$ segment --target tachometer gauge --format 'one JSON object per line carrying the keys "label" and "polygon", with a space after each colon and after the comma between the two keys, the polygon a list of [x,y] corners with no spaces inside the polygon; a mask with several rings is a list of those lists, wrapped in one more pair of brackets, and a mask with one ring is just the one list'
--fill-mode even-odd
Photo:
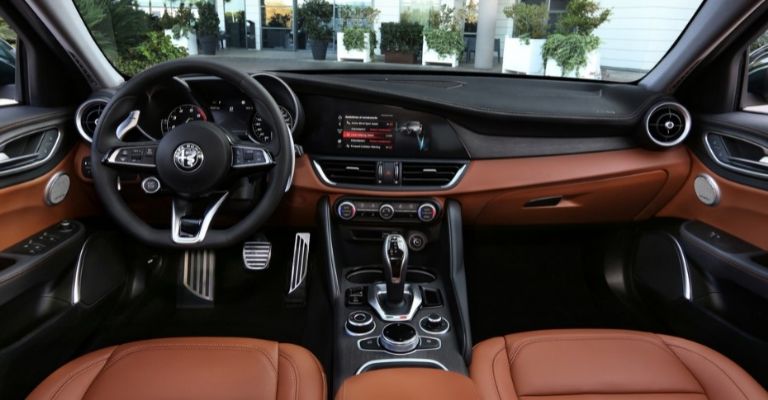
{"label": "tachometer gauge", "polygon": [[[249,132],[249,137],[254,141],[263,144],[269,144],[272,140],[272,129],[265,122],[262,117],[254,113],[251,124],[251,132]],[[287,109],[282,106],[278,106],[284,121],[287,125],[290,132],[293,127],[293,117]]]}
{"label": "tachometer gauge", "polygon": [[294,120],[292,115],[285,107],[281,106],[279,106],[280,111],[284,120],[288,127],[289,131],[291,131],[293,127],[294,123]]}
{"label": "tachometer gauge", "polygon": [[207,116],[204,110],[199,106],[191,104],[185,104],[176,107],[171,111],[166,119],[161,120],[161,129],[164,135],[177,126],[185,124],[191,121],[207,121]]}

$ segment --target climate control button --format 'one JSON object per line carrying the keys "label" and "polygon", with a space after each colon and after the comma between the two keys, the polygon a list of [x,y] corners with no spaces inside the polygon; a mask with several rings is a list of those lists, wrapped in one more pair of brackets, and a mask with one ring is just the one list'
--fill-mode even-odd
{"label": "climate control button", "polygon": [[389,204],[384,204],[380,206],[379,211],[379,216],[380,218],[385,220],[389,220],[393,218],[395,214],[395,210],[393,206]]}
{"label": "climate control button", "polygon": [[435,206],[430,203],[424,203],[417,209],[417,216],[420,221],[425,222],[430,222],[434,221],[437,216],[437,210]]}
{"label": "climate control button", "polygon": [[345,201],[338,205],[337,211],[337,215],[343,220],[347,221],[353,219],[355,216],[357,211],[355,205],[351,202]]}

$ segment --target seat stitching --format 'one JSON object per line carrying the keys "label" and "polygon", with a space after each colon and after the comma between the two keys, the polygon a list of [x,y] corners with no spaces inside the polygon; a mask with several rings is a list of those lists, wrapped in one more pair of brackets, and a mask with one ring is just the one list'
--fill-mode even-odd
{"label": "seat stitching", "polygon": [[659,344],[658,342],[647,337],[637,336],[616,336],[610,337],[604,336],[598,337],[594,337],[572,338],[545,338],[537,337],[521,340],[520,342],[513,344],[514,348],[514,352],[509,355],[510,367],[518,355],[522,350],[525,347],[532,344],[544,342],[557,342],[580,341],[603,341],[610,340],[614,341],[623,340],[634,340],[646,342],[655,346],[671,354],[671,350]]}
{"label": "seat stitching", "polygon": [[323,399],[327,398],[328,394],[328,386],[327,384],[325,372],[322,365],[317,358],[313,355],[312,359],[314,364],[320,373],[321,378],[323,387],[323,393],[322,397]]}
{"label": "seat stitching", "polygon": [[109,356],[99,359],[87,364],[79,369],[68,374],[65,378],[57,387],[55,391],[49,398],[50,400],[56,399],[64,388],[68,384],[77,377],[89,370],[95,366],[101,363],[106,363]]}
{"label": "seat stitching", "polygon": [[[494,356],[492,360],[491,367],[491,371],[497,395],[497,397],[501,400],[502,398],[497,377],[496,371],[494,367],[495,363],[498,358],[502,353],[502,352],[506,352],[506,345],[500,349],[498,351]],[[510,365],[510,377],[512,373]]]}
{"label": "seat stitching", "polygon": [[[696,355],[705,360],[722,372],[731,382],[738,390],[741,394],[743,398],[748,399],[748,397],[741,388],[731,376],[716,363],[707,357],[702,354],[690,349],[678,345],[670,344],[666,344],[671,347],[686,351],[695,355]],[[681,359],[680,361],[685,365],[685,364]]]}
{"label": "seat stitching", "polygon": [[[293,372],[293,375],[295,378],[293,382],[294,392],[293,398],[296,399],[298,398],[299,386],[299,375],[296,367],[292,359],[287,355],[283,353],[279,353],[279,357],[283,358],[287,361]],[[278,377],[278,392],[279,390],[279,375]]]}
{"label": "seat stitching", "polygon": [[[163,344],[161,345],[151,345],[135,346],[120,352],[120,354],[109,361],[102,371],[102,373],[116,364],[121,360],[129,356],[142,352],[154,350],[222,350],[255,351],[261,353],[267,360],[267,364],[272,368],[272,372],[277,376],[277,369],[274,364],[272,359],[267,352],[260,348],[254,346],[242,345],[191,344]],[[119,348],[113,354],[119,352]]]}

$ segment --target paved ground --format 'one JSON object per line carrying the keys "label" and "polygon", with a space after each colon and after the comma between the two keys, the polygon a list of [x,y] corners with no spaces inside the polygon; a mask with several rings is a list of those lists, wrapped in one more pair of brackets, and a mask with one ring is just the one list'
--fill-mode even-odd
{"label": "paved ground", "polygon": [[[475,69],[473,62],[465,63],[463,59],[458,68],[434,65],[424,66],[419,64],[413,65],[384,63],[383,56],[377,56],[373,63],[365,64],[358,62],[336,62],[336,52],[332,48],[327,51],[326,60],[314,60],[310,50],[300,50],[296,51],[267,49],[260,50],[234,49],[222,49],[216,54],[217,59],[237,66],[252,72],[264,70],[339,69],[342,64],[344,69],[369,70],[393,69],[400,70],[420,70],[480,72],[501,73],[501,65],[495,58],[493,69]],[[632,81],[642,78],[642,73],[603,68],[603,80],[620,81]]]}

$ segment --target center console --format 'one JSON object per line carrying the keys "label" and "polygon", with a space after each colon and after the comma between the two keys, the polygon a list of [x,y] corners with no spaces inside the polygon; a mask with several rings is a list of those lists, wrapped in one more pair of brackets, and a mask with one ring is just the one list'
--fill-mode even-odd
{"label": "center console", "polygon": [[335,345],[334,354],[334,391],[346,378],[368,371],[400,367],[423,367],[466,374],[471,345],[463,265],[460,207],[456,202],[434,198],[383,198],[342,196],[332,199],[327,197],[319,204],[324,240],[328,285],[333,298]]}

